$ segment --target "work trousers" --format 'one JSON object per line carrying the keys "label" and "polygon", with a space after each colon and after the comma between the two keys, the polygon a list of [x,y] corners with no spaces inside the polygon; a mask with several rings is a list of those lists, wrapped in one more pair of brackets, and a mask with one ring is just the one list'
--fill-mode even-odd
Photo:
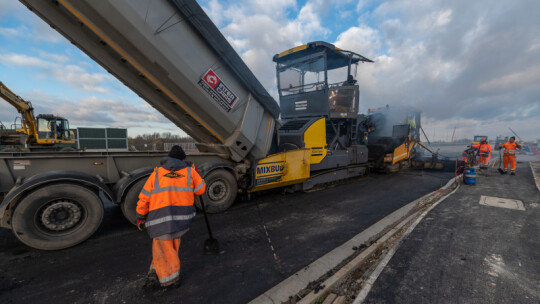
{"label": "work trousers", "polygon": [[508,154],[504,154],[503,157],[503,166],[504,170],[507,170],[508,165],[510,162],[510,167],[512,171],[515,171],[516,167],[516,156],[514,155]]}
{"label": "work trousers", "polygon": [[487,166],[489,162],[490,158],[490,156],[480,156],[480,164],[483,165]]}
{"label": "work trousers", "polygon": [[150,268],[150,273],[156,273],[162,287],[168,286],[173,284],[179,280],[180,268],[179,250],[181,239],[179,238],[175,238],[168,240],[161,240],[154,238],[152,247],[153,259]]}

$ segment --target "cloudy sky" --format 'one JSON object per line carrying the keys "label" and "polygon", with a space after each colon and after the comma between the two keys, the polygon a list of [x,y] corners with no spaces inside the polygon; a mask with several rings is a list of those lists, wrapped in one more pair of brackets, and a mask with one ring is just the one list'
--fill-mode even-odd
{"label": "cloudy sky", "polygon": [[[323,40],[364,55],[376,63],[361,65],[358,74],[361,96],[361,112],[380,106],[413,106],[423,111],[423,126],[430,138],[448,140],[456,126],[456,138],[470,137],[474,134],[509,135],[508,126],[528,141],[540,138],[540,3],[534,0],[502,1],[481,0],[471,1],[402,0],[398,1],[309,0],[305,1],[283,0],[239,0],[235,1],[205,0],[198,1],[271,94],[276,97],[273,55],[297,45],[312,41]],[[14,0],[0,0],[0,80],[24,98],[33,101],[37,113],[52,113],[69,117],[72,126],[103,126],[128,127],[130,135],[152,132],[179,131],[176,127],[18,2]],[[6,103],[0,101],[0,119],[6,126],[12,123],[17,112]]]}

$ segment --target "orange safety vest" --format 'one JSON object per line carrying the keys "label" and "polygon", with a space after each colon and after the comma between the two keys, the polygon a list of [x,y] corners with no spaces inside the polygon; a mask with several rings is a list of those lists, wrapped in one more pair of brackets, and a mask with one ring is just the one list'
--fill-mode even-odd
{"label": "orange safety vest", "polygon": [[505,149],[504,155],[515,155],[516,153],[517,148],[517,144],[516,142],[512,143],[511,142],[507,142],[502,145],[503,146],[501,147]]}
{"label": "orange safety vest", "polygon": [[479,151],[480,155],[485,156],[489,156],[490,152],[491,154],[492,149],[489,143],[487,142],[483,144],[479,144]]}
{"label": "orange safety vest", "polygon": [[136,210],[138,218],[146,219],[145,226],[150,237],[154,238],[166,234],[178,232],[189,228],[192,219],[195,215],[194,200],[194,195],[202,195],[205,190],[205,182],[193,167],[186,167],[176,171],[171,171],[167,170],[162,167],[157,167],[148,179],[139,195],[139,200]]}

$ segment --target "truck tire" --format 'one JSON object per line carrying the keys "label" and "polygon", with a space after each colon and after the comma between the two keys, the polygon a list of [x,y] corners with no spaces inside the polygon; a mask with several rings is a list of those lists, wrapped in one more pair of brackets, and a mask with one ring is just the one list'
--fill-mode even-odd
{"label": "truck tire", "polygon": [[137,216],[136,213],[136,208],[138,200],[139,195],[146,182],[147,178],[143,178],[132,185],[128,190],[121,204],[121,209],[123,214],[126,219],[134,225],[136,225]]}
{"label": "truck tire", "polygon": [[[206,188],[205,193],[200,197],[204,202],[207,213],[219,213],[228,209],[235,201],[237,194],[237,181],[231,173],[223,169],[218,169],[210,172],[205,178]],[[195,205],[199,210],[203,210],[199,199],[195,199]]]}
{"label": "truck tire", "polygon": [[67,248],[78,244],[89,238],[98,228],[102,222],[104,211],[103,205],[98,195],[88,188],[73,184],[63,183],[45,186],[34,191],[23,198],[16,207],[12,216],[12,229],[16,237],[25,244],[36,249],[47,250],[57,250]]}

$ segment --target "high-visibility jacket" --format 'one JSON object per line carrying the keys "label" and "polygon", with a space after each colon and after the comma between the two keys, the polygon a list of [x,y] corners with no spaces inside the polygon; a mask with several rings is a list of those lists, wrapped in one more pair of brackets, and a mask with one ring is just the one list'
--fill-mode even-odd
{"label": "high-visibility jacket", "polygon": [[515,142],[507,142],[502,145],[502,146],[505,150],[504,154],[507,155],[515,155],[516,153],[517,148],[521,146]]}
{"label": "high-visibility jacket", "polygon": [[182,161],[169,157],[165,157],[162,161],[160,167],[157,167],[148,179],[139,195],[139,199],[136,210],[138,219],[146,219],[145,226],[150,237],[154,238],[163,235],[177,232],[188,229],[195,214],[194,201],[194,195],[202,195],[205,190],[205,182],[193,167]]}
{"label": "high-visibility jacket", "polygon": [[492,151],[492,149],[489,143],[487,142],[483,143],[480,143],[478,148],[481,156],[485,156],[486,157],[490,155]]}

